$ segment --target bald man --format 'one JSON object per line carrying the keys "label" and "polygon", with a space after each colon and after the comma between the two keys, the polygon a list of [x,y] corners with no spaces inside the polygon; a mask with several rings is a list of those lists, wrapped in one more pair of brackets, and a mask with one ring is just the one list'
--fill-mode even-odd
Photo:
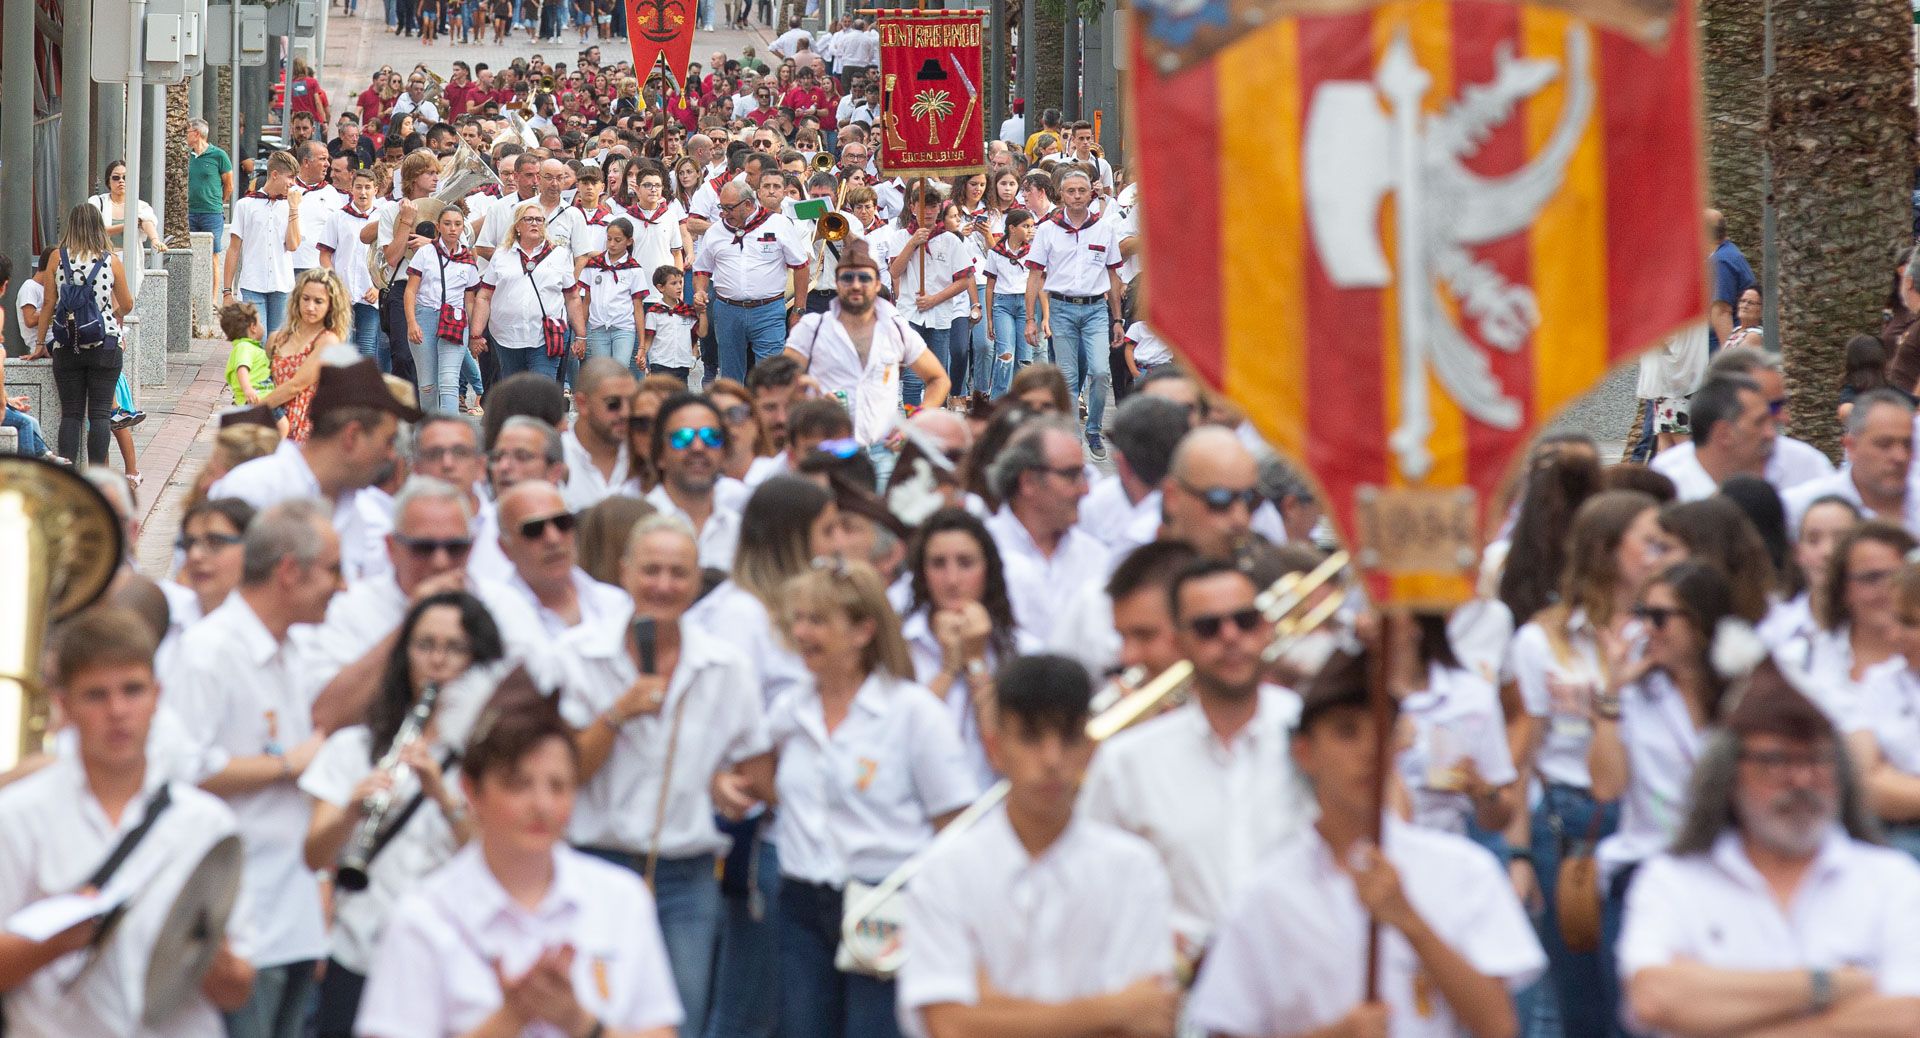
{"label": "bald man", "polygon": [[744,382],[747,376],[749,350],[756,361],[781,354],[789,330],[804,308],[810,254],[807,240],[787,215],[760,207],[749,185],[731,181],[718,189],[720,222],[709,227],[696,243],[694,306],[708,308],[724,377]]}
{"label": "bald man", "polygon": [[511,656],[523,658],[575,627],[613,618],[629,605],[623,590],[595,580],[578,567],[574,517],[555,484],[531,479],[512,486],[498,501],[499,544],[514,570],[506,580],[481,582],[478,593],[499,625]]}
{"label": "bald man", "polygon": [[1250,539],[1253,510],[1262,502],[1258,487],[1259,467],[1253,454],[1232,430],[1208,424],[1186,434],[1175,449],[1169,472],[1162,485],[1162,539],[1188,541],[1204,556],[1229,558]]}
{"label": "bald man", "polygon": [[607,498],[629,479],[628,418],[636,384],[627,366],[604,355],[584,360],[575,381],[574,403],[579,419],[561,436],[568,474],[563,493],[569,508],[579,513]]}

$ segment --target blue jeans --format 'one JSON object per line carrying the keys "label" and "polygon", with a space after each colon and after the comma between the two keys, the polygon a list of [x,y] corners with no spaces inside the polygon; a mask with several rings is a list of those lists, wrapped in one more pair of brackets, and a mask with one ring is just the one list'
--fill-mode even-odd
{"label": "blue jeans", "polygon": [[[656,865],[654,896],[662,936],[685,1017],[681,1032],[696,1036],[704,1026],[712,992],[715,954],[719,944],[723,910],[713,854],[677,859],[661,858]],[[581,851],[630,869],[644,878],[647,856],[608,849],[582,847]]]}
{"label": "blue jeans", "polygon": [[1088,399],[1086,432],[1091,436],[1100,434],[1106,398],[1111,388],[1109,353],[1111,342],[1111,317],[1105,300],[1082,304],[1076,304],[1054,299],[1050,301],[1050,324],[1056,361],[1065,378],[1072,400],[1077,404],[1081,398],[1083,381]]}
{"label": "blue jeans", "polygon": [[777,301],[750,308],[738,307],[714,297],[711,306],[712,324],[719,351],[720,373],[723,377],[745,382],[747,376],[749,347],[755,360],[763,360],[781,353],[785,345],[787,330],[784,307]]}
{"label": "blue jeans", "polygon": [[441,338],[436,334],[440,313],[436,306],[416,307],[415,317],[425,337],[422,343],[409,343],[414,361],[421,407],[426,408],[431,400],[433,409],[445,414],[458,414],[458,386],[464,358],[469,353],[463,343]]}
{"label": "blue jeans", "polygon": [[609,357],[634,370],[636,378],[644,377],[644,370],[634,363],[638,348],[638,328],[600,327],[589,326],[587,333],[587,357]]}
{"label": "blue jeans", "polygon": [[835,969],[834,958],[839,942],[843,907],[841,890],[785,879],[780,892],[781,1038],[900,1038],[895,1013],[895,983]]}
{"label": "blue jeans", "polygon": [[0,421],[0,427],[15,429],[17,438],[17,452],[20,456],[37,458],[47,453],[48,449],[38,421],[33,415],[4,406],[4,419]]}
{"label": "blue jeans", "polygon": [[[729,896],[724,899],[726,917],[721,934],[710,1012],[704,1038],[772,1038],[779,1021],[781,990],[778,928],[780,917],[780,881],[777,847],[764,839],[751,847],[756,898]],[[753,828],[729,826],[737,843],[753,840]],[[728,865],[747,859],[748,851],[737,847]],[[699,1033],[689,1026],[684,1031],[690,1038]],[[753,911],[757,899],[761,912]]]}
{"label": "blue jeans", "polygon": [[250,998],[240,1010],[225,1014],[226,1038],[301,1038],[312,1009],[316,988],[314,959],[258,969]]}
{"label": "blue jeans", "polygon": [[[1008,393],[1014,370],[1032,362],[1032,348],[1025,338],[1026,311],[1024,297],[1010,294],[995,296],[993,311],[990,317],[994,334],[993,353],[993,375],[990,395],[996,399]],[[1011,351],[1013,355],[1010,360],[1001,360],[1000,355]]]}
{"label": "blue jeans", "polygon": [[244,301],[253,304],[258,310],[265,333],[262,340],[271,335],[286,322],[289,292],[262,293],[241,289],[238,294]]}
{"label": "blue jeans", "polygon": [[970,394],[990,394],[993,382],[994,367],[997,350],[989,347],[986,341],[986,329],[991,317],[983,314],[983,319],[977,323],[967,318],[969,342],[969,359],[966,391]]}
{"label": "blue jeans", "polygon": [[549,356],[543,347],[518,348],[499,346],[496,351],[500,367],[500,375],[502,379],[523,371],[532,371],[557,380],[559,368],[559,358]]}
{"label": "blue jeans", "polygon": [[461,365],[457,397],[463,396],[470,387],[476,398],[484,396],[485,386],[478,360],[470,350],[465,352]]}
{"label": "blue jeans", "polygon": [[223,213],[190,213],[188,215],[188,227],[190,232],[211,232],[213,239],[213,248],[216,255],[224,252],[226,246],[225,221]]}
{"label": "blue jeans", "polygon": [[353,316],[351,334],[354,345],[362,356],[376,360],[382,372],[391,372],[390,347],[383,334],[380,319],[380,309],[373,304],[355,303],[352,308]]}
{"label": "blue jeans", "polygon": [[[958,380],[954,379],[953,325],[943,329],[935,329],[920,325],[912,325],[913,330],[918,333],[951,380],[949,390],[950,395],[958,392]],[[903,368],[901,382],[903,402],[916,407],[922,403],[925,386],[919,376],[908,369]]]}
{"label": "blue jeans", "polygon": [[1566,1038],[1604,1038],[1609,1032],[1608,1021],[1615,1018],[1615,1005],[1608,996],[1618,984],[1603,976],[1604,962],[1600,952],[1575,953],[1566,947],[1557,924],[1556,884],[1561,860],[1587,838],[1595,810],[1601,811],[1601,823],[1595,835],[1596,840],[1612,833],[1618,824],[1618,803],[1596,805],[1588,791],[1564,785],[1548,785],[1541,802],[1535,806],[1531,822],[1532,844],[1530,854],[1546,906],[1544,922],[1540,935],[1548,960]]}

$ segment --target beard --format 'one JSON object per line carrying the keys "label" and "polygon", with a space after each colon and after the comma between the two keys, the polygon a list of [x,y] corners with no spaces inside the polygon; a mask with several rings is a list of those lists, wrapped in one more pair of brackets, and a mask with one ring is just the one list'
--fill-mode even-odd
{"label": "beard", "polygon": [[1789,789],[1765,799],[1742,791],[1735,793],[1734,808],[1741,830],[1748,837],[1774,853],[1789,857],[1807,858],[1818,850],[1828,831],[1838,819],[1837,802],[1832,795],[1812,789]]}

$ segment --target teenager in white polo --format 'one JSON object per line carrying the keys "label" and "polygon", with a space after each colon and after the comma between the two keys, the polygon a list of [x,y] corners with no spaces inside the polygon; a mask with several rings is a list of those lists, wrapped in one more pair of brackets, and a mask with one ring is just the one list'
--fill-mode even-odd
{"label": "teenager in white polo", "polygon": [[225,263],[223,303],[237,297],[257,306],[267,336],[285,324],[288,300],[294,281],[293,255],[301,245],[300,192],[293,182],[299,166],[290,154],[276,151],[267,160],[268,178],[262,190],[250,192],[235,202]]}
{"label": "teenager in white polo", "polygon": [[1101,437],[1101,422],[1111,385],[1110,350],[1122,341],[1122,285],[1118,271],[1123,264],[1115,223],[1100,219],[1090,208],[1093,195],[1092,180],[1084,170],[1069,166],[1057,176],[1062,205],[1038,224],[1026,262],[1029,272],[1026,288],[1027,339],[1037,343],[1051,339],[1055,362],[1061,369],[1074,402],[1087,395],[1087,444],[1094,461],[1106,460]]}

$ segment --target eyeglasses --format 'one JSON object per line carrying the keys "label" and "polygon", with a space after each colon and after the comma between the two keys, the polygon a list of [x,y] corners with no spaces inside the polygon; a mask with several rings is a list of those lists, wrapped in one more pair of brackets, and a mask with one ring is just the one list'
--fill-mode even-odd
{"label": "eyeglasses", "polygon": [[1044,468],[1041,470],[1073,483],[1085,482],[1088,478],[1085,466],[1080,465],[1057,468]]}
{"label": "eyeglasses", "polygon": [[1681,611],[1675,608],[1640,605],[1635,607],[1632,612],[1635,617],[1645,622],[1652,628],[1656,630],[1663,630],[1669,619],[1683,615]]}
{"label": "eyeglasses", "polygon": [[1897,571],[1893,569],[1880,569],[1849,573],[1848,578],[1849,582],[1867,588],[1883,586],[1895,576]]}
{"label": "eyeglasses", "polygon": [[466,556],[471,549],[473,542],[472,538],[459,538],[439,539],[407,537],[396,533],[393,537],[395,542],[405,548],[416,558],[423,560],[429,559],[444,551],[449,557],[457,559]]}
{"label": "eyeglasses", "polygon": [[529,540],[538,540],[543,538],[550,525],[560,535],[571,534],[576,524],[575,516],[570,513],[562,512],[550,516],[530,518],[520,522],[520,532],[523,538]]}
{"label": "eyeglasses", "polygon": [[601,403],[605,409],[612,411],[625,411],[630,405],[630,399],[622,394],[603,398]]}
{"label": "eyeglasses", "polygon": [[1249,607],[1227,614],[1199,616],[1187,622],[1188,629],[1201,639],[1211,640],[1220,636],[1229,623],[1241,633],[1251,632],[1263,622],[1264,618],[1259,608]]}
{"label": "eyeglasses", "polygon": [[878,279],[873,273],[861,270],[845,270],[837,272],[836,281],[843,284],[869,284],[874,282]]}
{"label": "eyeglasses", "polygon": [[721,409],[721,416],[724,422],[729,425],[741,423],[751,419],[753,413],[750,405],[744,404],[734,404]]}
{"label": "eyeglasses", "polygon": [[1223,487],[1200,488],[1191,484],[1184,480],[1178,480],[1181,487],[1204,502],[1208,509],[1213,512],[1225,512],[1237,503],[1243,504],[1250,511],[1256,508],[1262,499],[1257,488],[1236,489]]}
{"label": "eyeglasses", "polygon": [[183,535],[177,538],[175,547],[184,554],[190,554],[197,548],[204,548],[210,553],[240,544],[244,538],[237,535],[215,534],[209,533],[198,537]]}
{"label": "eyeglasses", "polygon": [[1777,779],[1786,777],[1797,771],[1807,773],[1813,777],[1830,780],[1837,757],[1832,750],[1817,750],[1812,752],[1796,753],[1781,751],[1743,751],[1739,756],[1740,761],[1753,767],[1767,777]]}
{"label": "eyeglasses", "polygon": [[489,459],[494,463],[505,461],[510,461],[524,465],[545,462],[544,456],[525,449],[497,449],[489,454]]}
{"label": "eyeglasses", "polygon": [[462,445],[418,449],[415,461],[430,463],[462,462],[472,460],[478,457],[480,452],[474,447]]}
{"label": "eyeglasses", "polygon": [[470,656],[472,647],[466,642],[455,640],[441,641],[429,638],[423,638],[410,642],[409,647],[410,651],[429,657],[441,655],[459,657]]}
{"label": "eyeglasses", "polygon": [[672,450],[683,451],[691,448],[697,438],[702,445],[711,449],[718,449],[722,447],[724,440],[721,430],[712,426],[680,428],[668,435],[667,442]]}

